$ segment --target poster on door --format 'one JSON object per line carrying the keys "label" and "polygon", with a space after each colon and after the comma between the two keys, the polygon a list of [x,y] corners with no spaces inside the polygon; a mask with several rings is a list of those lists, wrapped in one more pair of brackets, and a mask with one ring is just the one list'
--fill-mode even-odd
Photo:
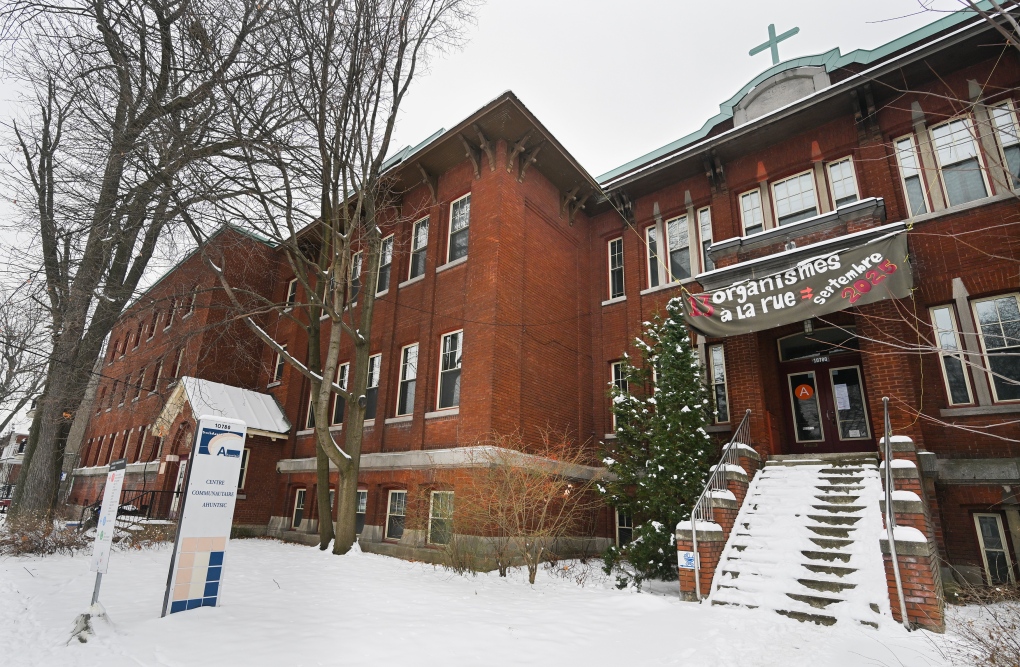
{"label": "poster on door", "polygon": [[752,277],[713,291],[684,296],[684,319],[689,326],[707,336],[724,337],[760,331],[891,298],[903,298],[909,295],[913,282],[909,263],[906,233],[895,233],[855,246],[793,262],[777,271],[774,266],[762,275],[756,275],[752,269]]}
{"label": "poster on door", "polygon": [[181,497],[183,503],[165,592],[162,616],[205,606],[218,606],[221,595],[226,548],[231,529],[247,425],[243,421],[203,415],[198,421],[198,426]]}
{"label": "poster on door", "polygon": [[124,477],[126,469],[126,459],[118,459],[110,463],[109,470],[107,474],[99,518],[97,524],[92,557],[90,565],[90,571],[103,574],[107,572],[110,553],[112,546]]}

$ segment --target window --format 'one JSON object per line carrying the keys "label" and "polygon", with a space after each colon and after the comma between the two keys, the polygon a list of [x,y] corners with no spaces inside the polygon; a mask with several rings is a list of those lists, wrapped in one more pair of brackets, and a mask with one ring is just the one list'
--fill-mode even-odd
{"label": "window", "polygon": [[188,310],[186,316],[189,316],[195,312],[198,293],[198,285],[193,288],[192,296]]}
{"label": "window", "polygon": [[955,316],[952,305],[933,307],[930,311],[935,344],[940,350],[942,372],[950,405],[973,403],[972,399],[968,373],[965,368]]}
{"label": "window", "polygon": [[1012,177],[1012,188],[1020,187],[1020,131],[1011,101],[990,109],[1002,153],[1005,167]]}
{"label": "window", "polygon": [[160,376],[162,368],[162,361],[157,361],[155,365],[150,383],[149,389],[148,389],[150,393],[155,393],[158,388],[158,383]]}
{"label": "window", "polygon": [[852,157],[847,158],[831,163],[827,166],[834,204],[836,208],[855,201],[859,198]]}
{"label": "window", "polygon": [[[628,384],[624,374],[623,361],[611,362],[611,383],[624,393],[628,392]],[[616,429],[616,418],[615,411],[612,411],[612,425],[614,434]]]}
{"label": "window", "polygon": [[418,343],[403,347],[401,354],[401,363],[397,410],[397,416],[413,414],[416,383],[416,372],[418,357]]}
{"label": "window", "polygon": [[165,325],[164,326],[164,331],[168,329],[172,326],[175,315],[177,305],[177,301],[176,297],[172,297],[170,301],[170,305],[168,311]]}
{"label": "window", "polygon": [[930,131],[946,193],[951,207],[982,198],[988,195],[978,155],[977,144],[971,123],[968,119],[959,119],[934,127]]}
{"label": "window", "polygon": [[702,268],[703,271],[710,271],[715,268],[713,263],[708,254],[708,250],[712,243],[712,235],[711,214],[709,206],[699,210],[697,214],[699,223],[700,244]]}
{"label": "window", "polygon": [[134,395],[132,401],[136,401],[140,398],[144,385],[146,369],[144,367],[139,371],[139,376],[135,384],[135,390]]}
{"label": "window", "polygon": [[181,377],[180,373],[181,371],[185,351],[183,347],[178,350],[176,357],[172,378],[177,378]]}
{"label": "window", "polygon": [[357,490],[356,505],[356,534],[360,535],[364,531],[367,507],[367,490]]}
{"label": "window", "polygon": [[470,194],[451,203],[450,214],[448,260],[450,262],[467,256],[468,248],[468,236],[470,217]]}
{"label": "window", "polygon": [[389,288],[393,251],[394,236],[392,234],[382,240],[379,263],[380,264],[377,285],[377,294],[386,292]]}
{"label": "window", "polygon": [[140,343],[142,339],[144,328],[144,321],[139,320],[136,330],[134,341],[134,345],[132,349],[136,349]]}
{"label": "window", "polygon": [[[272,380],[274,382],[278,382],[282,381],[286,360],[282,352],[278,352],[276,356],[275,364],[274,364]],[[287,345],[282,345],[281,347],[285,352],[287,349]]]}
{"label": "window", "polygon": [[292,516],[292,529],[297,530],[302,526],[305,503],[306,489],[301,488],[296,490],[295,498]]}
{"label": "window", "polygon": [[385,529],[385,539],[398,540],[402,537],[404,530],[404,525],[406,506],[406,490],[391,490],[388,495],[387,518]]}
{"label": "window", "polygon": [[744,236],[755,234],[764,230],[764,219],[760,191],[757,189],[744,193],[740,196],[741,208],[741,217],[744,229]]}
{"label": "window", "polygon": [[142,460],[143,453],[149,426],[147,425],[139,426],[139,434],[137,451],[134,460],[137,462]]}
{"label": "window", "polygon": [[131,374],[128,375],[123,382],[122,392],[119,399],[118,404],[119,406],[123,406],[126,400],[132,385],[132,381]]}
{"label": "window", "polygon": [[773,187],[778,224],[780,226],[815,216],[817,212],[813,173],[809,171],[775,183]]}
{"label": "window", "polygon": [[152,318],[150,324],[149,334],[147,340],[151,340],[154,336],[156,331],[159,317],[159,311],[154,309],[153,311]]}
{"label": "window", "polygon": [[459,406],[462,357],[462,343],[463,331],[458,331],[447,334],[442,337],[441,352],[441,362],[439,384],[438,409],[454,408]]}
{"label": "window", "polygon": [[240,470],[237,488],[240,490],[244,489],[248,467],[250,452],[250,448],[244,448],[242,451]]}
{"label": "window", "polygon": [[610,292],[610,299],[616,299],[624,296],[623,242],[621,238],[617,238],[610,241],[608,245],[608,260]]}
{"label": "window", "polygon": [[669,257],[669,266],[671,281],[679,281],[691,277],[691,262],[689,230],[687,216],[685,215],[666,221],[666,235]]}
{"label": "window", "polygon": [[927,200],[921,175],[917,153],[912,134],[896,140],[895,144],[902,182],[911,216],[915,216],[927,213]]}
{"label": "window", "polygon": [[305,425],[305,429],[312,429],[315,427],[313,394],[314,394],[314,386],[309,391],[309,395]]}
{"label": "window", "polygon": [[454,493],[450,491],[433,491],[431,494],[429,524],[427,541],[431,544],[443,545],[448,544],[451,538],[454,502]]}
{"label": "window", "polygon": [[429,217],[426,217],[415,222],[413,227],[411,249],[411,258],[409,270],[409,279],[413,279],[418,277],[424,275],[427,249]]}
{"label": "window", "polygon": [[290,310],[296,304],[297,300],[298,278],[293,278],[288,282],[286,300],[285,299],[286,306],[286,310]]}
{"label": "window", "polygon": [[710,385],[715,406],[715,423],[729,423],[728,399],[725,366],[724,348],[722,344],[710,346],[709,351],[709,359]]}
{"label": "window", "polygon": [[356,301],[360,290],[361,283],[362,257],[362,253],[359,251],[352,256],[352,260],[350,272],[351,277],[350,284],[349,302],[353,305]]}
{"label": "window", "polygon": [[99,414],[101,411],[106,399],[107,391],[106,387],[102,387],[99,394],[99,399],[96,403],[96,414]]}
{"label": "window", "polygon": [[997,514],[975,514],[974,519],[978,535],[988,585],[996,585],[1013,583],[1014,579],[1010,557],[1006,545],[1001,516]]}
{"label": "window", "polygon": [[[333,410],[332,425],[342,424],[345,410],[345,401],[344,397],[338,394],[334,394],[333,403]],[[337,375],[337,383],[342,389],[346,390],[348,381],[349,369],[349,363],[345,363],[338,366]]]}
{"label": "window", "polygon": [[660,260],[658,252],[658,229],[656,225],[652,225],[647,227],[645,231],[648,266],[649,288],[659,287],[660,283]]}
{"label": "window", "polygon": [[377,410],[381,363],[381,354],[369,356],[368,373],[366,395],[367,402],[365,410],[365,419],[370,420],[375,419]]}
{"label": "window", "polygon": [[631,542],[633,534],[633,521],[631,516],[616,510],[616,543],[619,548]]}
{"label": "window", "polygon": [[1020,311],[1017,294],[1010,294],[974,302],[974,309],[988,371],[991,375],[991,384],[997,401],[1013,401],[1020,400]]}

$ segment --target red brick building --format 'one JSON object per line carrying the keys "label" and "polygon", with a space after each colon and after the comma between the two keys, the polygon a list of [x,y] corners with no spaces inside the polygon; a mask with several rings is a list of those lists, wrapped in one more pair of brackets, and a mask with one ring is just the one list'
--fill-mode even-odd
{"label": "red brick building", "polygon": [[[367,424],[362,465],[364,546],[389,553],[409,553],[423,536],[404,536],[401,523],[411,485],[434,469],[459,467],[486,433],[519,431],[529,439],[548,426],[594,443],[614,436],[606,387],[643,323],[672,299],[745,286],[740,308],[767,306],[747,285],[891,235],[907,235],[910,296],[851,304],[858,277],[831,286],[846,303],[834,311],[792,321],[776,311],[796,304],[770,291],[774,327],[713,337],[695,332],[717,402],[714,432],[724,441],[748,410],[752,443],[761,457],[874,452],[884,432],[882,397],[890,397],[890,418],[900,454],[914,465],[926,533],[953,577],[978,582],[1014,581],[1020,541],[1020,425],[1020,366],[1011,357],[1020,351],[1020,145],[1017,117],[1020,58],[986,25],[962,11],[872,51],[830,52],[778,63],[741,88],[700,130],[594,179],[510,92],[448,130],[396,155],[390,168],[405,193],[384,235],[392,235],[388,280],[376,300],[369,387],[375,416]],[[124,453],[163,490],[189,446],[185,435],[141,436],[164,406],[147,395],[166,391],[160,383],[186,375],[274,396],[293,427],[285,438],[254,446],[239,523],[298,538],[316,531],[314,443],[307,425],[309,382],[237,325],[222,322],[226,308],[196,254],[171,272],[127,312],[114,332],[72,502],[96,499],[86,474]],[[279,304],[303,299],[287,266],[264,244],[226,232],[247,255],[224,257],[226,270],[251,270],[252,290]],[[261,324],[301,360],[306,343],[289,319],[269,314]],[[209,307],[192,309],[185,297],[192,283],[201,284]],[[174,368],[148,389],[156,359]],[[616,518],[607,509],[599,535],[612,540]],[[186,434],[187,410],[173,427]],[[343,445],[342,418],[332,428]]]}

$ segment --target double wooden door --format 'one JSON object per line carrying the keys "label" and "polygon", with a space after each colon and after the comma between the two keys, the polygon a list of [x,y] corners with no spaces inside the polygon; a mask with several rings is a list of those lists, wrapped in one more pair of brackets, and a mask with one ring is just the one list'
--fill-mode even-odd
{"label": "double wooden door", "polygon": [[787,428],[789,453],[827,453],[872,451],[876,445],[868,411],[865,389],[859,353],[843,353],[781,363]]}

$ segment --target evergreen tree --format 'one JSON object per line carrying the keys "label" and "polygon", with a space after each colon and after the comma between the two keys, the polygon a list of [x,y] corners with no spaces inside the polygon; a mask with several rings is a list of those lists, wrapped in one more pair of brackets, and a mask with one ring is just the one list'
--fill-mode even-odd
{"label": "evergreen tree", "polygon": [[623,387],[613,383],[610,390],[616,422],[616,439],[606,443],[604,463],[616,479],[599,487],[610,505],[633,519],[633,538],[628,544],[609,548],[605,554],[606,572],[626,562],[617,581],[622,588],[631,580],[638,585],[645,579],[675,580],[677,576],[675,525],[688,517],[702,489],[716,449],[705,429],[711,408],[701,365],[692,347],[689,332],[683,321],[680,299],[672,299],[667,305],[667,317],[645,322],[644,338],[636,338],[635,345],[640,353],[640,363],[635,365],[627,354],[623,363]]}

